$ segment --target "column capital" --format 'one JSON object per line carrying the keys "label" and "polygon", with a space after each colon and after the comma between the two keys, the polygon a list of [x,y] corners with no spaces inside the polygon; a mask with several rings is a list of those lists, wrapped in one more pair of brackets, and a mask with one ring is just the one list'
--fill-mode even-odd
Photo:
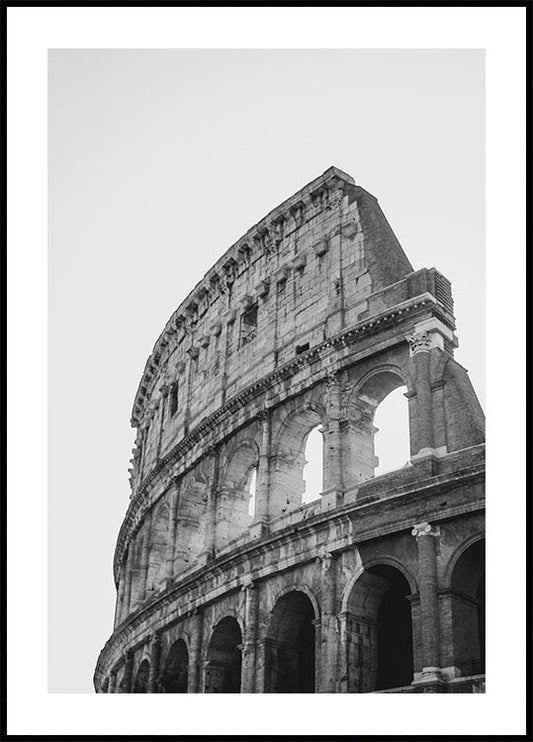
{"label": "column capital", "polygon": [[322,563],[323,568],[328,569],[331,565],[334,558],[332,554],[328,551],[323,544],[319,549],[316,559],[316,563]]}
{"label": "column capital", "polygon": [[437,537],[440,533],[440,526],[433,526],[427,522],[423,522],[412,526],[411,535],[417,538],[425,536],[430,536]]}
{"label": "column capital", "polygon": [[245,592],[248,591],[252,591],[256,586],[253,580],[249,580],[248,582],[244,583],[241,587],[241,591]]}
{"label": "column capital", "polygon": [[415,331],[409,336],[407,338],[410,346],[411,354],[414,355],[421,352],[429,352],[431,343],[431,339],[429,333],[424,330],[419,331]]}
{"label": "column capital", "polygon": [[161,644],[162,640],[162,632],[161,630],[157,630],[152,633],[149,638],[150,644]]}
{"label": "column capital", "polygon": [[341,377],[341,372],[337,369],[331,369],[326,373],[325,380],[328,387],[339,385]]}
{"label": "column capital", "polygon": [[265,406],[259,411],[256,418],[262,422],[266,422],[269,418],[270,412],[269,408]]}
{"label": "column capital", "polygon": [[169,487],[179,488],[180,477],[179,475],[170,475],[167,482]]}

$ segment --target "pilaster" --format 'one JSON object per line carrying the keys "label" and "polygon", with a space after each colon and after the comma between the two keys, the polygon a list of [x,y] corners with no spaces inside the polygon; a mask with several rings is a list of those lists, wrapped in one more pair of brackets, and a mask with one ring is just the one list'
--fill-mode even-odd
{"label": "pilaster", "polygon": [[252,581],[242,587],[245,594],[245,616],[244,639],[242,647],[241,693],[251,693],[255,692],[255,678],[257,625],[258,603],[258,590]]}
{"label": "pilaster", "polygon": [[156,632],[151,636],[150,649],[150,666],[147,693],[157,693],[159,689],[158,687],[161,668],[160,669],[161,645],[162,640],[160,632]]}
{"label": "pilaster", "polygon": [[196,693],[200,692],[199,683],[200,685],[200,668],[202,645],[203,621],[203,612],[196,611],[190,618],[190,637],[189,656],[188,679],[188,693]]}
{"label": "pilaster", "polygon": [[443,682],[442,674],[440,668],[440,639],[439,610],[437,586],[437,540],[440,534],[440,529],[426,522],[413,525],[411,533],[416,539],[418,555],[418,570],[420,613],[420,626],[422,637],[422,656],[423,664],[421,676],[415,683],[435,685]]}

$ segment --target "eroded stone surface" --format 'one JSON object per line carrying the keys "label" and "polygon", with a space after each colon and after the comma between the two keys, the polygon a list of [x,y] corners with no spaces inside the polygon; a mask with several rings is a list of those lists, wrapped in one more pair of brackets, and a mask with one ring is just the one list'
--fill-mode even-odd
{"label": "eroded stone surface", "polygon": [[[484,663],[484,417],[465,370],[452,357],[456,345],[451,288],[446,278],[433,268],[414,271],[373,196],[337,168],[331,168],[260,221],[223,255],[171,317],[147,362],[134,403],[132,422],[138,432],[131,462],[131,502],[119,535],[114,562],[117,602],[114,632],[99,656],[94,681],[97,692],[480,692],[484,691]],[[376,478],[374,413],[381,401],[397,386],[408,387],[410,465]],[[302,506],[304,454],[307,435],[320,425],[324,441],[322,496]],[[250,480],[256,471],[254,509],[250,505]]]}

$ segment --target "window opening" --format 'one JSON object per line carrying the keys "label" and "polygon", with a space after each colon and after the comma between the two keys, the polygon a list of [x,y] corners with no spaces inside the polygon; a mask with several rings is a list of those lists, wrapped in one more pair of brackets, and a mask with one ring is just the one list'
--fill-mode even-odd
{"label": "window opening", "polygon": [[320,498],[323,486],[323,427],[320,425],[312,429],[308,435],[305,446],[305,458],[306,462],[304,466],[303,477],[305,488],[302,497],[302,503],[306,504]]}
{"label": "window opening", "polygon": [[179,386],[177,382],[172,385],[170,392],[170,415],[171,417],[177,412],[178,408],[178,394]]}
{"label": "window opening", "polygon": [[254,305],[244,312],[241,318],[241,346],[244,346],[256,337],[257,329],[257,305]]}
{"label": "window opening", "polygon": [[250,493],[250,497],[248,505],[248,514],[253,518],[255,515],[256,493],[257,473],[257,468],[255,467],[251,470],[248,487],[248,492]]}
{"label": "window opening", "polygon": [[380,461],[374,472],[374,476],[378,476],[387,472],[399,469],[408,463],[410,456],[408,407],[405,395],[407,388],[403,386],[395,389],[386,396],[377,408],[374,419],[374,425],[377,429],[374,440],[375,454]]}

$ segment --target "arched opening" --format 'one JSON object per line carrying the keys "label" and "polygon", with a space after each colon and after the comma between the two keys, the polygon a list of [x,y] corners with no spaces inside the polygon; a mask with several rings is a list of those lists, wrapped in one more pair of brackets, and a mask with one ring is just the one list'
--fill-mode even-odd
{"label": "arched opening", "polygon": [[376,408],[374,419],[375,435],[374,443],[375,453],[378,462],[373,476],[378,476],[384,473],[398,469],[409,463],[410,455],[408,405],[405,395],[407,391],[407,386],[400,386],[388,394]]}
{"label": "arched opening", "polygon": [[188,681],[188,651],[184,639],[178,639],[172,646],[167,656],[163,669],[161,680],[161,689],[163,693],[187,693]]}
{"label": "arched opening", "polygon": [[253,467],[251,471],[249,476],[249,480],[247,488],[249,493],[248,514],[251,518],[255,518],[256,495],[257,473],[257,468]]}
{"label": "arched opening", "polygon": [[257,445],[254,440],[245,440],[238,444],[230,454],[227,463],[223,476],[222,485],[217,497],[216,543],[219,549],[240,536],[252,523],[255,506],[255,494],[251,489],[255,487],[256,475],[259,459],[259,453]]}
{"label": "arched opening", "polygon": [[459,558],[452,572],[451,583],[452,592],[451,597],[453,636],[454,664],[461,672],[463,676],[485,673],[485,540],[481,539],[466,549]]}
{"label": "arched opening", "polygon": [[272,613],[268,634],[265,643],[265,693],[315,693],[315,627],[313,623],[315,616],[312,603],[304,593],[299,591],[293,591],[283,596],[277,601]]}
{"label": "arched opening", "polygon": [[395,371],[382,370],[369,377],[349,400],[349,417],[345,430],[345,440],[343,450],[343,456],[346,485],[356,484],[405,465],[410,459],[410,432],[407,400],[404,395],[406,390],[404,382]]}
{"label": "arched opening", "polygon": [[275,516],[289,512],[317,498],[319,492],[323,491],[323,475],[322,471],[323,451],[323,437],[320,432],[322,421],[320,414],[315,409],[307,408],[292,413],[285,419],[275,444],[275,452],[271,470],[272,484],[270,491],[270,512]]}
{"label": "arched opening", "polygon": [[355,584],[349,598],[346,616],[346,651],[348,692],[370,692],[400,687],[411,684],[413,678],[413,650],[411,608],[409,600],[410,590],[407,580],[399,570],[389,565],[377,565],[364,571]]}
{"label": "arched opening", "polygon": [[133,686],[133,693],[148,693],[148,682],[150,667],[148,660],[144,659],[141,663],[138,669],[136,674],[135,679]]}
{"label": "arched opening", "polygon": [[302,497],[303,504],[319,499],[323,488],[323,455],[324,443],[322,426],[318,425],[311,430],[306,438],[304,454],[305,462],[303,472],[303,479],[305,487]]}
{"label": "arched opening", "polygon": [[148,569],[146,584],[146,598],[150,597],[153,593],[157,592],[165,575],[165,565],[167,553],[169,510],[168,502],[163,502],[155,511],[152,518],[149,537],[150,541]]}
{"label": "arched opening", "polygon": [[238,623],[233,617],[226,617],[219,622],[213,632],[208,648],[205,672],[204,693],[240,693],[241,677],[241,651],[239,647],[242,643],[242,634]]}

